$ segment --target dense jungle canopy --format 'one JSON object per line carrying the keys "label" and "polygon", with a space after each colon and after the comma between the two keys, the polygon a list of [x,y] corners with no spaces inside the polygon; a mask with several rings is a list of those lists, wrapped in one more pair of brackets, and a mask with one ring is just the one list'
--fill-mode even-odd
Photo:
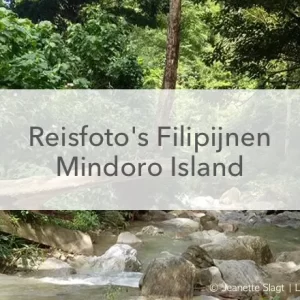
{"label": "dense jungle canopy", "polygon": [[[0,13],[0,87],[6,88],[160,88],[164,68],[169,0],[115,0],[111,1],[77,0],[16,0],[14,1],[2,1]],[[300,5],[298,1],[268,0],[242,1],[238,0],[185,0],[182,4],[181,45],[177,88],[199,89],[224,88],[297,88],[299,84]]]}

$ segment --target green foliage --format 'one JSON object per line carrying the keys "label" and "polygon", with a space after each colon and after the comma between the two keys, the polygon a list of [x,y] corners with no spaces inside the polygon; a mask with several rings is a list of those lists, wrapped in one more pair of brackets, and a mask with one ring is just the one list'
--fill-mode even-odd
{"label": "green foliage", "polygon": [[56,27],[48,21],[42,22],[35,25],[28,20],[19,18],[12,12],[4,8],[0,8],[0,88],[25,88],[29,89],[56,88],[66,88],[70,86],[74,88],[136,88],[141,87],[142,71],[136,60],[136,56],[132,53],[127,33],[128,29],[125,21],[101,11],[99,7],[88,7],[84,11],[84,24],[70,24],[66,32],[66,36],[59,34]]}
{"label": "green foliage", "polygon": [[295,88],[299,87],[299,70],[300,62],[298,54],[300,47],[300,20],[299,14],[300,8],[298,1],[281,1],[265,0],[249,1],[228,0],[224,1],[220,1],[223,5],[218,24],[214,30],[223,36],[215,52],[215,58],[221,60],[231,70],[242,74],[246,74],[259,79],[258,89],[267,87],[284,88],[288,87]]}
{"label": "green foliage", "polygon": [[10,6],[21,18],[28,18],[35,23],[42,21],[50,21],[62,26],[66,26],[66,20],[73,21],[78,20],[78,16],[80,8],[84,5],[94,2],[96,2],[92,0],[18,0]]}
{"label": "green foliage", "polygon": [[84,20],[83,24],[71,24],[67,30],[67,43],[73,53],[77,55],[82,60],[81,69],[82,73],[85,73],[87,78],[91,83],[92,88],[139,88],[141,85],[142,75],[142,71],[136,60],[136,56],[132,53],[130,43],[128,37],[128,26],[124,19],[116,17],[103,11],[99,5],[97,6],[89,6],[82,11]]}
{"label": "green foliage", "polygon": [[123,229],[127,226],[126,220],[132,215],[132,212],[126,211],[122,212],[116,211],[76,211],[74,215],[74,219],[70,222],[62,221],[59,225],[66,226],[69,228],[78,230],[87,231],[110,229],[114,230]]}
{"label": "green foliage", "polygon": [[8,272],[12,272],[16,267],[17,263],[21,263],[25,268],[30,267],[37,258],[41,256],[41,252],[37,245],[33,244],[27,244],[29,242],[11,235],[6,235],[0,234],[0,269],[2,273]]}
{"label": "green foliage", "polygon": [[[29,88],[62,88],[77,78],[78,73],[77,66],[79,58],[75,56],[64,46],[64,42],[61,36],[55,32],[55,26],[48,22],[43,22],[36,25],[25,19],[20,19],[12,12],[4,8],[0,8],[0,88]],[[78,85],[77,87],[83,87]]]}
{"label": "green foliage", "polygon": [[76,212],[72,224],[74,227],[75,228],[79,230],[86,231],[97,229],[101,226],[100,225],[99,219],[96,213],[97,212],[91,211],[78,211],[80,212]]}
{"label": "green foliage", "polygon": [[157,15],[160,13],[167,13],[169,10],[169,0],[140,0],[139,3],[139,5],[144,14],[146,15],[152,19],[156,19]]}
{"label": "green foliage", "polygon": [[[220,5],[210,1],[206,1],[200,4],[193,1],[185,0],[182,5],[182,14],[181,37],[180,56],[177,87],[184,89],[209,89],[248,88],[253,88],[256,82],[245,76],[235,75],[231,70],[227,70],[222,62],[218,60],[210,64],[216,46],[220,40],[220,36],[214,33],[214,29],[221,10]],[[144,77],[144,88],[160,88],[162,80],[165,60],[167,16],[160,15],[157,22],[157,28],[135,28],[132,36],[143,67],[146,71]]]}
{"label": "green foliage", "polygon": [[27,210],[23,210],[19,211],[11,211],[10,213],[10,217],[11,221],[17,225],[19,221],[21,221],[33,224],[40,224],[48,222],[48,218],[49,217],[38,214],[33,213]]}
{"label": "green foliage", "polygon": [[123,229],[127,227],[127,221],[132,217],[133,213],[133,211],[98,211],[99,218],[103,228],[119,229]]}
{"label": "green foliage", "polygon": [[[31,19],[36,25],[27,20],[17,18],[14,14],[1,10],[0,43],[0,86],[12,88],[61,88],[65,87],[96,88],[156,88],[161,86],[165,56],[167,17],[169,6],[169,0],[116,0],[112,1],[76,0],[20,0],[11,3],[11,7],[19,16]],[[297,87],[299,83],[299,17],[300,10],[298,1],[264,0],[247,1],[235,0],[184,0],[182,6],[182,27],[178,87],[190,89],[276,87],[274,88]],[[52,22],[39,23],[44,20]]]}

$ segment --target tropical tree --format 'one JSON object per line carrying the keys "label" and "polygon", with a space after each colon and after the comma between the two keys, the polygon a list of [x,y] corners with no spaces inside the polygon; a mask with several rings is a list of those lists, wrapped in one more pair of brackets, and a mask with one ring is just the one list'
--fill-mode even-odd
{"label": "tropical tree", "polygon": [[219,1],[223,7],[220,15],[218,24],[215,29],[223,38],[216,49],[215,54],[215,58],[222,61],[231,70],[260,79],[258,86],[259,88],[270,87],[282,88],[289,87],[295,88],[299,86],[300,82],[299,78],[300,60],[298,54],[300,50],[300,6],[299,1],[265,0],[246,1],[232,0]]}

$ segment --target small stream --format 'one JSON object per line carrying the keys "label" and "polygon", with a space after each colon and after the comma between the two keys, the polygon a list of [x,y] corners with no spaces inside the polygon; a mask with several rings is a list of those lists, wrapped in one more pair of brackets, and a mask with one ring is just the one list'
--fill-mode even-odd
{"label": "small stream", "polygon": [[[85,299],[92,300],[100,300],[105,299],[109,300],[138,299],[138,283],[142,273],[129,272],[104,274],[100,270],[90,269],[86,269],[79,273],[66,278],[53,277],[35,278],[26,278],[15,276],[0,276],[0,300],[25,300],[29,299],[36,300],[81,300]],[[174,232],[167,231],[164,236],[142,236],[143,243],[136,248],[138,252],[138,256],[143,265],[143,270],[152,259],[163,254],[163,252],[168,252],[174,254],[180,254],[193,242],[178,238]],[[300,230],[270,226],[255,228],[241,228],[238,232],[230,235],[258,235],[267,239],[272,249],[275,254],[284,251],[300,250]],[[117,236],[104,234],[97,239],[95,246],[95,254],[98,256],[102,255],[109,247],[115,244]],[[137,233],[143,227],[150,224],[140,223],[136,223],[127,230],[133,233]]]}

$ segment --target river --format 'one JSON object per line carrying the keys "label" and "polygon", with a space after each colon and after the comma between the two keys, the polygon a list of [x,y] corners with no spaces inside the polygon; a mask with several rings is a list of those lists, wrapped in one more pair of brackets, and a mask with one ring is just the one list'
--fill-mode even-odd
{"label": "river", "polygon": [[[90,269],[86,269],[78,273],[67,278],[53,277],[37,278],[17,276],[0,275],[0,300],[7,300],[85,300],[108,300],[139,299],[138,283],[142,273],[119,273],[103,274],[100,270]],[[275,254],[284,251],[300,250],[300,230],[270,226],[255,228],[241,228],[238,232],[230,235],[258,235],[267,239],[272,249]],[[143,263],[143,270],[151,260],[165,251],[175,254],[181,254],[192,242],[181,239],[177,239],[172,232],[163,236],[143,236],[143,244],[137,248],[139,260]],[[104,235],[98,238],[95,245],[95,249],[96,255],[101,255],[111,246],[116,242],[116,236]],[[137,232],[147,224],[142,223],[138,223],[129,229],[133,233]]]}

